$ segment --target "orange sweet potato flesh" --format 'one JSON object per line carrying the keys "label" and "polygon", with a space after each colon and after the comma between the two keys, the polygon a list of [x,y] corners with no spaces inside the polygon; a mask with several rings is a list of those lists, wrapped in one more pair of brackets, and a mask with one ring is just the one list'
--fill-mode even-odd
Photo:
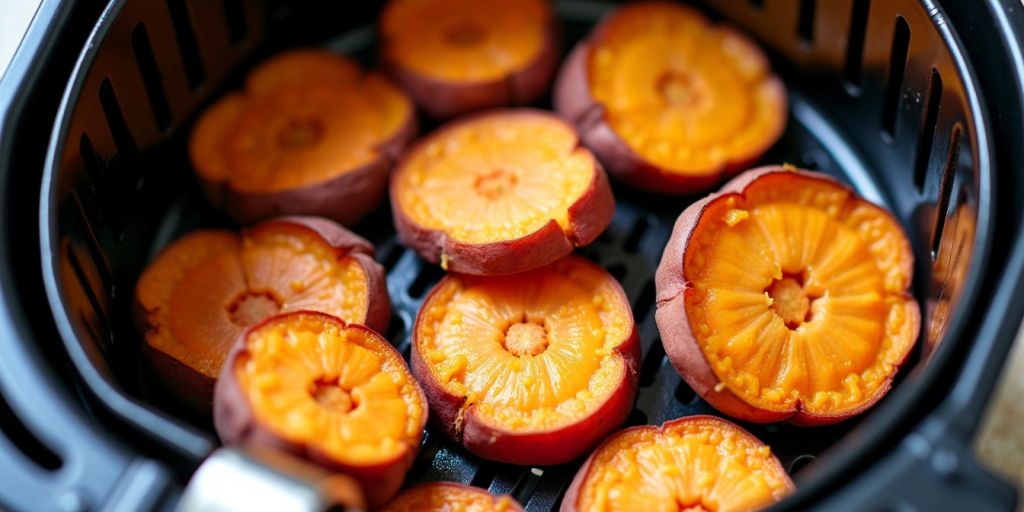
{"label": "orange sweet potato flesh", "polygon": [[436,119],[446,119],[485,108],[528,105],[542,98],[547,91],[558,64],[558,37],[555,21],[548,2],[543,0],[391,0],[380,17],[381,51],[382,59],[391,72],[429,116]]}
{"label": "orange sweet potato flesh", "polygon": [[897,221],[886,211],[856,196],[853,191],[825,175],[781,167],[764,167],[739,175],[719,192],[689,206],[678,219],[656,275],[658,309],[656,318],[670,362],[691,387],[714,407],[735,418],[755,422],[787,421],[803,425],[832,424],[865,411],[890,389],[892,379],[917,340],[920,323],[919,305],[908,291],[912,281],[913,257],[909,243]]}
{"label": "orange sweet potato flesh", "polygon": [[667,194],[687,194],[704,191],[752,164],[782,135],[787,117],[787,99],[783,83],[772,74],[767,58],[755,44],[730,27],[713,24],[692,8],[668,2],[639,2],[620,8],[609,15],[574,49],[562,67],[555,85],[554,104],[557,112],[577,125],[585,146],[590,147],[613,176],[629,186]]}
{"label": "orange sweet potato flesh", "polygon": [[403,491],[381,510],[381,512],[522,512],[522,507],[510,496],[506,495],[494,496],[483,489],[452,482],[439,482],[419,485]]}
{"label": "orange sweet potato flesh", "polygon": [[145,350],[157,375],[169,391],[184,403],[200,413],[209,414],[214,384],[230,346],[246,328],[280,311],[318,310],[380,330],[386,329],[390,314],[390,302],[387,294],[383,268],[373,260],[373,247],[365,240],[329,220],[310,217],[285,217],[265,222],[241,233],[224,230],[200,230],[184,236],[167,247],[144,272],[137,283],[135,293],[135,316],[139,330],[145,337]]}
{"label": "orange sweet potato flesh", "polygon": [[610,274],[582,258],[572,255],[548,266],[512,276],[485,277],[449,274],[430,292],[419,313],[413,332],[412,368],[428,396],[435,425],[474,454],[487,459],[524,465],[562,463],[578,458],[624,421],[631,409],[637,386],[639,362],[639,338],[625,294]]}
{"label": "orange sweet potato flesh", "polygon": [[747,511],[767,507],[793,492],[793,483],[767,446],[735,424],[713,416],[690,416],[667,422],[661,426],[640,426],[622,430],[605,441],[581,467],[562,502],[560,512],[651,511],[671,510],[694,511]]}
{"label": "orange sweet potato flesh", "polygon": [[603,170],[588,150],[579,146],[574,128],[549,113],[527,109],[499,110],[470,117],[447,124],[409,149],[396,166],[391,185],[393,218],[401,240],[427,260],[453,272],[480,275],[510,274],[544,266],[570,253],[573,248],[591,243],[611,223],[615,201]]}
{"label": "orange sweet potato flesh", "polygon": [[370,507],[379,507],[395,496],[417,452],[428,413],[427,401],[400,354],[381,335],[362,325],[348,324],[336,317],[317,312],[299,311],[273,316],[252,327],[235,342],[215,389],[214,424],[224,444],[247,444],[284,450],[355,478],[360,483]]}
{"label": "orange sweet potato flesh", "polygon": [[321,50],[301,49],[278,54],[251,71],[242,90],[231,93],[207,109],[198,120],[190,137],[189,154],[211,204],[227,211],[237,221],[247,223],[285,214],[315,215],[330,218],[343,224],[354,224],[379,204],[386,192],[387,177],[394,160],[416,133],[416,120],[412,103],[402,90],[377,73],[365,72],[347,58]]}

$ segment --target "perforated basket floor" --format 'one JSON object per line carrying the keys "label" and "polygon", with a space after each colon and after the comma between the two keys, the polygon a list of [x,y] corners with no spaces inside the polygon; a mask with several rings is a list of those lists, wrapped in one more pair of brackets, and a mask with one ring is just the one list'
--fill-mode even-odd
{"label": "perforated basket floor", "polygon": [[[974,286],[966,277],[975,232],[946,221],[947,214],[989,207],[980,196],[983,164],[965,86],[949,54],[940,52],[934,24],[918,2],[875,2],[838,0],[834,3],[794,1],[766,3],[724,0],[712,3],[765,40],[775,49],[776,67],[789,86],[790,118],[784,136],[760,162],[766,164],[790,163],[831,174],[855,187],[865,198],[888,207],[905,224],[918,258],[915,291],[921,304],[945,300],[946,316],[963,288]],[[53,238],[43,238],[53,256],[52,281],[65,283],[54,310],[70,348],[97,355],[95,374],[117,385],[95,392],[103,401],[122,391],[145,404],[140,414],[156,409],[181,417],[212,437],[208,420],[187,416],[158,388],[138,353],[139,338],[130,325],[130,291],[144,264],[177,236],[202,226],[231,226],[230,222],[207,207],[189,173],[184,141],[196,105],[210,94],[188,72],[191,104],[179,112],[168,107],[159,72],[167,70],[166,49],[159,37],[150,41],[143,24],[130,18],[150,16],[138,3],[127,2],[121,36],[130,33],[141,79],[136,95],[124,94],[124,70],[108,71],[114,58],[97,59],[84,82],[56,150],[64,151],[54,182],[63,185],[52,197]],[[605,267],[621,282],[631,302],[643,345],[640,389],[627,425],[656,424],[685,415],[717,413],[680,380],[667,362],[654,320],[654,272],[676,216],[696,198],[668,198],[636,193],[615,184],[617,207],[611,227],[594,243],[578,252]],[[512,494],[531,511],[554,510],[580,463],[536,468],[497,464],[477,459],[430,428],[407,482],[451,480]],[[386,266],[394,314],[387,337],[408,358],[410,330],[423,298],[443,273],[398,244],[386,205],[354,229],[376,244],[378,259]],[[845,435],[859,419],[828,427],[798,428],[785,425],[743,425],[770,447],[793,474]],[[567,51],[611,5],[592,1],[557,2]],[[331,37],[323,46],[373,62],[375,31],[370,23]],[[169,446],[186,445],[181,439],[201,437],[172,423],[115,412],[120,418]],[[264,30],[253,28],[229,39],[238,55],[254,49]],[[926,318],[927,339],[934,344],[944,337],[948,318]],[[185,52],[185,71],[207,50],[203,45]],[[150,113],[158,134],[132,132]],[[792,33],[769,30],[769,18],[792,25]],[[235,24],[256,19],[256,11],[236,13]],[[133,102],[159,97],[143,113]],[[923,359],[918,351],[906,363],[907,370]],[[254,62],[256,53],[231,58]],[[945,269],[946,275],[932,276],[933,267]],[[217,20],[203,20],[207,30]],[[202,31],[199,42],[213,37]],[[108,408],[127,412],[127,405]],[[841,35],[846,47],[835,46]]]}

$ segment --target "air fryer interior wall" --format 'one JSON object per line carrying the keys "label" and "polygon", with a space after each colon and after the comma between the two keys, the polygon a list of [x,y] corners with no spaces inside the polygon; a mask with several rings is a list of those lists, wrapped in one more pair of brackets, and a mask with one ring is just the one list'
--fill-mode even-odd
{"label": "air fryer interior wall", "polygon": [[[114,2],[81,60],[58,118],[44,183],[42,247],[48,293],[61,334],[90,392],[120,420],[136,429],[188,471],[215,445],[207,420],[187,415],[157,388],[139,354],[140,339],[130,321],[131,296],[138,273],[164,245],[186,231],[201,226],[232,226],[229,221],[204,205],[183,147],[196,112],[222,91],[236,86],[245,69],[271,52],[295,45],[322,45],[374,63],[374,6],[348,2],[327,7],[251,0],[139,2]],[[975,276],[986,258],[992,203],[987,124],[966,61],[941,13],[929,17],[930,4],[913,1],[720,0],[708,2],[709,12],[742,26],[774,52],[774,65],[789,87],[792,112],[784,138],[761,160],[765,163],[786,162],[839,176],[866,197],[891,209],[910,234],[917,260],[915,292],[924,309],[921,344],[900,375],[894,393],[913,386],[957,343],[963,308],[977,294]],[[643,346],[641,388],[629,424],[658,423],[680,416],[714,412],[670,369],[653,322],[654,271],[676,216],[692,199],[654,197],[615,187],[618,208],[610,230],[582,253],[604,266],[621,281],[632,303]],[[455,480],[513,494],[533,511],[555,508],[577,465],[533,469],[482,462],[429,429],[420,456],[409,477],[412,481]],[[424,294],[442,274],[397,243],[386,207],[355,228],[378,246],[378,259],[386,266],[394,311],[388,338],[408,357],[410,328]],[[804,429],[783,425],[749,426],[799,479],[814,478],[814,471],[798,471],[859,425],[857,419],[829,427]],[[612,4],[587,0],[556,2],[568,50]]]}

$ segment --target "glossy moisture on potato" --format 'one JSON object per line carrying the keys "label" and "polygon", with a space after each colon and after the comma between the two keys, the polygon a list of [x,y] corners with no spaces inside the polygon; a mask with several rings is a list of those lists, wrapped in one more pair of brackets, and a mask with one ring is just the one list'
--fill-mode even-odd
{"label": "glossy moisture on potato", "polygon": [[391,0],[380,17],[381,59],[395,78],[415,99],[418,105],[433,119],[447,119],[470,112],[489,108],[530,105],[545,96],[558,64],[559,50],[556,22],[547,0]]}
{"label": "glossy moisture on potato", "polygon": [[216,384],[213,423],[224,444],[254,446],[292,453],[359,481],[370,508],[382,506],[397,493],[419,449],[428,412],[426,400],[400,353],[378,333],[359,324],[350,324],[330,315],[305,310],[275,315],[245,331],[234,344]]}
{"label": "glossy moisture on potato", "polygon": [[569,254],[574,248],[589,244],[610,224],[615,204],[605,173],[588,149],[581,147],[574,128],[550,113],[528,109],[495,110],[464,118],[446,124],[411,147],[396,166],[391,182],[392,210],[396,228],[402,242],[427,260],[453,272],[480,275],[512,274],[543,266]]}
{"label": "glossy moisture on potato", "polygon": [[379,73],[363,71],[353,60],[322,50],[297,48],[273,56],[249,72],[243,89],[229,93],[203,112],[190,135],[189,150],[191,160],[210,203],[244,224],[284,214],[317,215],[351,226],[379,205],[385,195],[388,174],[396,158],[417,132],[413,102],[403,91]]}
{"label": "glossy moisture on potato", "polygon": [[577,512],[687,510],[744,511],[761,509],[779,501],[794,491],[794,485],[768,446],[735,424],[713,416],[696,415],[669,421],[660,426],[646,425],[624,429],[608,438],[588,459],[579,470],[562,501],[561,512]]}
{"label": "glossy moisture on potato", "polygon": [[452,512],[456,511],[475,512],[523,512],[522,508],[511,496],[505,495],[494,496],[484,489],[454,482],[434,482],[419,485],[406,489],[380,510],[384,512]]}
{"label": "glossy moisture on potato", "polygon": [[582,142],[594,152],[613,177],[628,186],[664,194],[690,194],[708,190],[725,178],[749,167],[783,134],[787,116],[787,99],[784,85],[772,72],[765,54],[745,36],[729,26],[712,23],[691,7],[669,2],[636,2],[617,8],[574,48],[559,72],[553,97],[556,112],[577,125]]}
{"label": "glossy moisture on potato", "polygon": [[850,188],[823,174],[782,167],[762,167],[740,175],[717,192],[689,206],[678,218],[656,274],[657,311],[656,319],[669,360],[690,386],[714,407],[733,418],[755,422],[785,421],[802,425],[832,424],[865,411],[886,394],[898,369],[916,343],[920,325],[920,307],[909,291],[912,281],[913,253],[901,226],[887,211],[857,196]]}
{"label": "glossy moisture on potato", "polygon": [[199,230],[186,234],[164,249],[142,274],[135,287],[135,319],[140,333],[145,337],[144,351],[159,380],[174,396],[201,414],[209,414],[214,384],[231,344],[246,328],[280,311],[318,310],[384,331],[391,315],[383,268],[373,259],[373,247],[365,240],[330,220],[311,217],[283,217],[238,232],[216,229]]}
{"label": "glossy moisture on potato", "polygon": [[545,267],[510,276],[477,276],[449,274],[430,292],[421,309],[413,330],[412,369],[426,391],[435,425],[474,454],[490,460],[526,465],[563,463],[579,457],[627,419],[637,390],[640,354],[639,339],[627,298],[616,280],[603,269],[578,256],[570,256]]}

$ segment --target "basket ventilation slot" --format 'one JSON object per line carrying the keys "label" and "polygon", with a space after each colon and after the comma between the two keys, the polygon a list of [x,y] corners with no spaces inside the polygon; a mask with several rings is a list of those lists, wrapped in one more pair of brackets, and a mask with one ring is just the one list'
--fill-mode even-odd
{"label": "basket ventilation slot", "polygon": [[234,45],[238,46],[245,41],[249,31],[245,18],[244,10],[240,0],[223,0],[223,7],[230,42]]}
{"label": "basket ventilation slot", "polygon": [[923,190],[930,154],[934,141],[938,112],[943,91],[942,79],[936,69],[932,68],[929,80],[925,106],[922,117],[915,160],[914,177],[915,183],[919,191]]}
{"label": "basket ventilation slot", "polygon": [[422,264],[418,274],[414,281],[409,285],[408,292],[410,297],[417,298],[423,297],[427,289],[440,280],[443,275],[443,271],[437,266],[429,264]]}
{"label": "basket ventilation slot", "polygon": [[894,140],[896,115],[900,102],[900,97],[908,53],[910,38],[910,32],[909,25],[903,17],[899,16],[896,20],[889,63],[889,71],[884,99],[882,125],[889,142]]}
{"label": "basket ventilation slot", "polygon": [[59,456],[45,445],[21,422],[1,393],[0,395],[0,432],[11,442],[3,444],[10,444],[41,468],[48,471],[54,471],[62,468],[63,462]]}
{"label": "basket ventilation slot", "polygon": [[137,148],[129,130],[109,77],[104,77],[99,90],[100,103],[110,129],[116,149],[122,158],[134,157],[137,153]]}
{"label": "basket ventilation slot", "polygon": [[699,399],[696,393],[686,382],[681,380],[677,386],[674,394],[675,398],[678,402],[688,404],[696,402]]}
{"label": "basket ventilation slot", "polygon": [[849,34],[847,41],[845,67],[844,72],[847,83],[855,87],[859,87],[861,83],[863,64],[863,55],[867,23],[870,6],[870,0],[854,0],[852,10]]}
{"label": "basket ventilation slot", "polygon": [[163,86],[159,69],[154,56],[148,32],[144,24],[140,23],[133,28],[131,36],[131,44],[149,102],[152,108],[154,119],[159,130],[164,131],[170,126],[171,116],[166,95]]}
{"label": "basket ventilation slot", "polygon": [[187,81],[191,89],[195,90],[204,82],[205,76],[196,41],[195,33],[192,26],[185,0],[168,0],[167,5],[175,35],[183,62]]}
{"label": "basket ventilation slot", "polygon": [[664,361],[666,354],[661,340],[657,338],[651,346],[647,354],[642,363],[639,383],[640,387],[649,387],[655,382],[658,372]]}
{"label": "basket ventilation slot", "polygon": [[953,190],[954,180],[959,164],[962,134],[962,127],[958,123],[954,128],[950,137],[949,150],[941,178],[936,206],[936,214],[935,225],[932,236],[931,250],[932,258],[936,258],[949,207],[950,200]]}
{"label": "basket ventilation slot", "polygon": [[640,246],[642,239],[649,229],[651,225],[650,221],[644,217],[640,217],[634,225],[625,241],[623,246],[626,251],[632,253],[636,253]]}
{"label": "basket ventilation slot", "polygon": [[802,42],[809,45],[814,42],[814,25],[816,6],[816,0],[801,0],[798,22],[798,34]]}

